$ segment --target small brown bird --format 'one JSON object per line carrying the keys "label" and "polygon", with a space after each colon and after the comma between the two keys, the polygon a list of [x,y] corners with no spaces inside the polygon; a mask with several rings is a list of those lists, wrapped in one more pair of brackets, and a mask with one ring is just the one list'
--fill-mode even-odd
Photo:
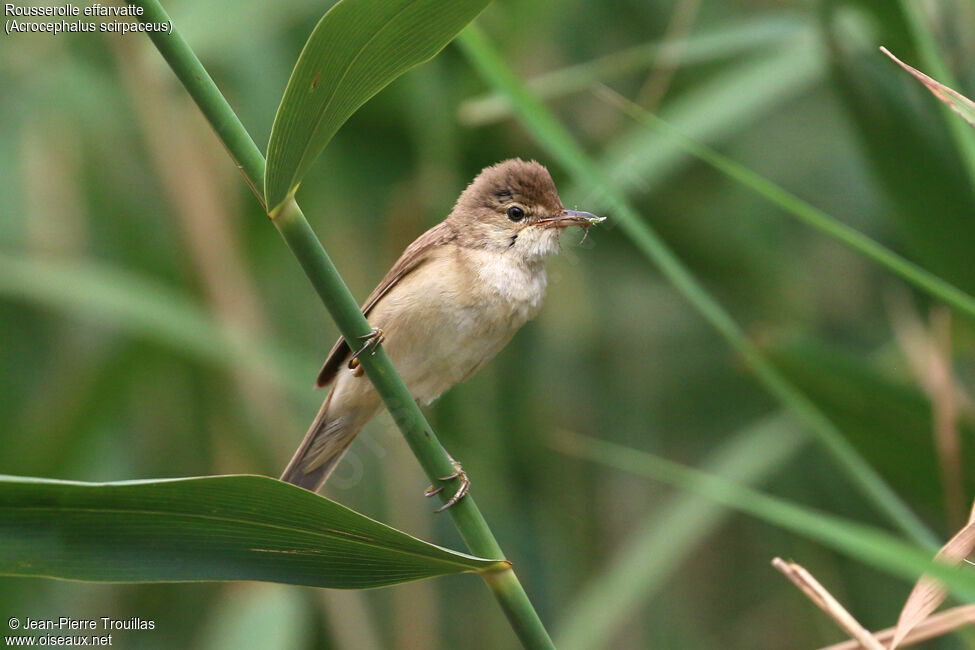
{"label": "small brown bird", "polygon": [[[426,406],[454,385],[470,377],[503,348],[518,329],[539,312],[546,287],[545,259],[559,250],[560,231],[572,224],[587,227],[604,220],[585,212],[564,209],[548,170],[538,162],[510,159],[484,169],[462,193],[449,216],[412,243],[366,300],[362,310],[375,330],[356,354],[342,338],[335,344],[318,377],[316,387],[333,386],[302,443],[280,478],[315,492],[323,485],[356,435],[379,412],[381,401],[369,380],[362,375],[356,356],[384,341],[386,352],[418,403]],[[459,464],[454,465],[462,486],[444,508],[463,497],[469,484]]]}

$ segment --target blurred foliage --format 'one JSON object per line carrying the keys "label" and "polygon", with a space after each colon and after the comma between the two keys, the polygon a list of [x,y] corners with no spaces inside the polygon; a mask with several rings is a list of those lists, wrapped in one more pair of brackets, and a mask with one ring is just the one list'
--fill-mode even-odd
{"label": "blurred foliage", "polygon": [[[278,474],[323,398],[310,386],[337,331],[213,135],[145,38],[83,35],[6,37],[0,44],[0,330],[0,473],[95,481],[246,472]],[[471,474],[480,506],[545,621],[555,622],[604,574],[671,492],[631,476],[560,454],[548,445],[553,432],[569,429],[699,466],[736,431],[775,410],[775,405],[710,329],[609,222],[581,243],[569,232],[562,255],[550,262],[550,290],[543,313],[476,377],[446,394],[430,411],[440,438]],[[885,0],[735,1],[697,5],[688,33],[729,33],[739,26],[795,24],[804,36],[733,49],[717,59],[648,61],[604,80],[675,124],[848,224],[970,292],[975,290],[975,198],[934,97],[876,50],[882,44],[923,71],[899,5]],[[925,520],[947,538],[950,532],[929,400],[893,330],[897,315],[884,296],[909,291],[890,275],[669,146],[591,94],[579,90],[547,101],[695,273]],[[483,166],[511,156],[545,159],[541,147],[511,118],[471,127],[458,118],[462,104],[488,91],[454,46],[395,82],[348,120],[298,192],[303,207],[355,295],[365,297],[408,242],[445,215],[462,188]],[[490,595],[469,575],[375,591],[338,593],[261,584],[93,585],[25,579],[0,580],[0,614],[37,617],[136,616],[157,621],[153,632],[124,634],[123,641],[147,648],[238,646],[239,638],[262,639],[266,647],[512,647],[515,641]],[[776,554],[804,564],[869,628],[891,625],[911,587],[791,534],[735,516],[718,527],[691,527],[684,545],[695,547],[602,643],[602,647],[814,647],[842,636],[767,564]],[[167,9],[262,147],[294,61],[325,7],[307,3],[173,2]],[[477,22],[524,79],[578,65],[664,39],[675,12],[696,3],[582,3],[567,11],[546,3],[494,2]],[[331,482],[327,495],[373,517],[446,547],[463,548],[455,532],[422,498],[423,475],[385,415],[365,431]],[[870,524],[882,523],[820,449],[808,444],[794,456],[782,455],[762,488],[780,497]],[[924,3],[927,19],[963,94],[975,96],[975,11],[967,0]],[[951,325],[950,354],[963,387],[975,381],[975,328],[959,316]],[[567,204],[592,207],[554,163],[549,166]],[[972,426],[962,398],[962,450],[971,448]],[[932,304],[926,297],[908,294],[923,323]],[[946,638],[927,647],[960,647]],[[965,475],[965,499],[975,487]]]}

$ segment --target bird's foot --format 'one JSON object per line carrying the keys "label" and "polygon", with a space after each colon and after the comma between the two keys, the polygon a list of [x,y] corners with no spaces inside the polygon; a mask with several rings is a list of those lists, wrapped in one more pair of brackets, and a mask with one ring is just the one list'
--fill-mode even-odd
{"label": "bird's foot", "polygon": [[362,369],[358,360],[359,356],[368,351],[371,356],[375,354],[380,344],[386,339],[383,330],[379,328],[372,328],[371,332],[357,338],[365,341],[362,347],[352,355],[348,363],[348,368],[354,372],[358,376],[362,374]]}
{"label": "bird's foot", "polygon": [[[449,481],[455,479],[459,479],[459,486],[455,493],[439,508],[434,512],[439,513],[454,505],[461,499],[467,495],[471,487],[471,483],[461,464],[451,457],[450,460],[454,471],[450,475],[438,478],[441,481]],[[432,485],[425,490],[424,495],[430,497],[437,495],[444,489],[444,485],[436,488]]]}

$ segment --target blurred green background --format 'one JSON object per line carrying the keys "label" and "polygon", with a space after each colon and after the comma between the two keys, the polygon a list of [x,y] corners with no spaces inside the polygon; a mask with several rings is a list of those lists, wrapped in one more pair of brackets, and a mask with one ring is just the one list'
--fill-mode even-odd
{"label": "blurred green background", "polygon": [[[880,44],[919,68],[918,52],[898,3],[885,0],[578,3],[570,6],[497,0],[477,21],[523,80],[556,71],[546,102],[748,333],[825,412],[908,503],[945,539],[958,529],[975,487],[965,464],[973,427],[966,388],[975,382],[975,329],[861,258],[686,155],[588,91],[601,81],[839,219],[970,292],[975,291],[975,195],[935,99],[876,50]],[[6,35],[0,49],[0,473],[95,481],[233,473],[279,474],[323,398],[311,385],[337,333],[311,287],[190,100],[144,36]],[[547,624],[562,647],[809,648],[843,639],[839,630],[768,564],[775,555],[803,563],[869,629],[892,626],[911,586],[794,535],[714,508],[657,484],[562,454],[556,442],[568,432],[589,435],[731,475],[792,502],[886,528],[821,448],[792,424],[719,338],[613,225],[611,220],[588,234],[566,233],[563,254],[549,263],[550,287],[544,311],[478,376],[445,394],[429,412],[443,443],[468,469],[481,508]],[[455,45],[401,78],[352,116],[303,183],[297,197],[354,294],[363,299],[409,242],[446,215],[459,192],[482,167],[513,155],[548,163],[567,207],[589,208],[592,201],[501,106],[484,100],[488,89]],[[153,618],[155,631],[120,633],[115,645],[145,648],[505,648],[517,643],[490,594],[474,576],[457,576],[370,592],[343,592],[260,584],[102,585],[23,579],[0,579],[0,615]],[[262,148],[295,58],[328,3],[172,0],[165,6]],[[424,475],[385,414],[361,435],[325,490],[328,496],[391,525],[451,548],[465,548],[452,526],[423,497]],[[966,0],[918,3],[962,92],[975,96],[975,5]],[[962,647],[949,637],[926,647]]]}

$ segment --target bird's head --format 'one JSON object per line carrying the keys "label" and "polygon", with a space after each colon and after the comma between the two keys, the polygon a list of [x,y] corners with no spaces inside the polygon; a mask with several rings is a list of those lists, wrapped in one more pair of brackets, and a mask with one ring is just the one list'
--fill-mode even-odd
{"label": "bird's head", "polygon": [[466,246],[490,249],[523,257],[526,262],[537,262],[559,250],[559,236],[562,230],[574,225],[587,227],[604,220],[589,213],[564,209],[548,170],[538,162],[516,158],[503,161],[483,169],[460,196],[449,218],[456,228],[459,243]]}

